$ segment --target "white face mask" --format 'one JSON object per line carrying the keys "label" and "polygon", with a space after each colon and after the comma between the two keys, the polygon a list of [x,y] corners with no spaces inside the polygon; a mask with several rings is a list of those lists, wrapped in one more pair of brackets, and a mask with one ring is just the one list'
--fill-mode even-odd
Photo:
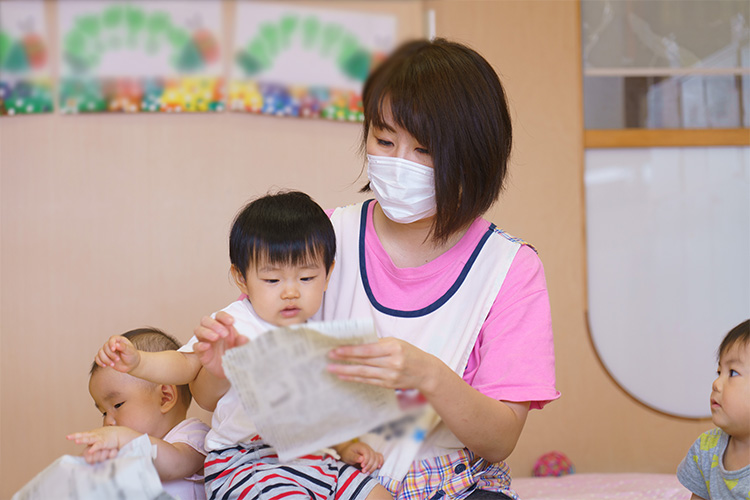
{"label": "white face mask", "polygon": [[376,199],[387,217],[391,220],[398,223],[410,223],[434,215],[436,211],[434,172],[433,168],[401,158],[367,155],[368,161],[368,178]]}

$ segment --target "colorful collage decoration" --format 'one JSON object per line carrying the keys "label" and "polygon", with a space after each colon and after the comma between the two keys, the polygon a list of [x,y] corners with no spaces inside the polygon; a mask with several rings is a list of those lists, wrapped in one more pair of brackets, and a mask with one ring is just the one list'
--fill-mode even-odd
{"label": "colorful collage decoration", "polygon": [[137,0],[125,1],[97,1],[66,0],[57,3],[60,39],[60,73],[59,106],[62,113],[119,112],[200,112],[221,111],[225,107],[222,53],[222,2],[210,0],[156,1]]}
{"label": "colorful collage decoration", "polygon": [[359,121],[363,119],[361,97],[363,83],[373,66],[394,48],[396,41],[396,16],[285,5],[275,2],[242,1],[237,3],[232,74],[229,84],[229,106],[231,110],[281,116],[316,117],[336,120]]}
{"label": "colorful collage decoration", "polygon": [[44,4],[43,0],[26,0],[28,1],[0,2],[0,116],[7,116],[51,112],[53,108],[52,80],[49,67],[49,53]]}

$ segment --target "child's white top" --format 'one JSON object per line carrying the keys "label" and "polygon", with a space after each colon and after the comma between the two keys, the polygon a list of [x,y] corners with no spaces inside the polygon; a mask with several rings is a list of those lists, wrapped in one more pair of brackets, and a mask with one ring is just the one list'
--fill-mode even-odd
{"label": "child's white top", "polygon": [[[227,449],[238,445],[249,446],[252,440],[257,434],[256,426],[245,412],[238,394],[234,388],[230,387],[226,394],[219,400],[213,413],[211,429],[206,436],[205,447],[208,451]],[[254,311],[247,298],[233,303],[222,310],[233,316],[234,320],[234,325],[238,333],[252,340],[269,330],[277,327],[260,319]],[[198,340],[194,335],[188,343],[178,350],[184,352],[193,352],[193,346]]]}
{"label": "child's white top", "polygon": [[[188,445],[203,455],[207,454],[204,444],[206,436],[210,427],[203,422],[196,418],[189,418],[184,420],[171,429],[164,437],[163,440],[169,443],[175,443],[180,442]],[[161,483],[164,490],[172,496],[181,500],[206,500],[204,482],[204,478],[201,469],[200,474],[194,474],[189,477]]]}

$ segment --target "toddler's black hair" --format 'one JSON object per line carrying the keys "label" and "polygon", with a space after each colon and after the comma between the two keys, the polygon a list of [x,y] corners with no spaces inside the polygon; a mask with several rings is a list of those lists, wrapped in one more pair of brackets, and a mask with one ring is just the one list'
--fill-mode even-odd
{"label": "toddler's black hair", "polygon": [[284,265],[303,265],[320,259],[329,273],[334,261],[336,249],[336,236],[329,218],[321,207],[307,194],[297,191],[285,191],[263,196],[252,201],[243,207],[234,220],[230,234],[229,249],[231,264],[245,277],[249,266],[261,262]]}
{"label": "toddler's black hair", "polygon": [[722,341],[717,353],[717,360],[720,360],[721,356],[725,354],[731,347],[738,343],[743,346],[750,343],[750,319],[749,319],[742,322],[729,331]]}

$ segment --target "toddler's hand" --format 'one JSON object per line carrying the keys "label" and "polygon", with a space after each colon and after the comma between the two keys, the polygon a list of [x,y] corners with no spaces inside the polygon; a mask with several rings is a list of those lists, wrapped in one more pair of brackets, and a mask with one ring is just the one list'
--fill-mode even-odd
{"label": "toddler's hand", "polygon": [[221,361],[223,355],[227,350],[245,344],[250,340],[239,334],[233,326],[234,318],[224,311],[217,313],[215,319],[207,316],[202,318],[200,326],[195,329],[194,333],[199,342],[194,345],[194,351],[203,366],[213,375],[220,378],[226,378]]}
{"label": "toddler's hand", "polygon": [[127,337],[119,336],[112,336],[98,352],[95,358],[95,362],[102,367],[111,367],[118,371],[128,373],[137,367],[140,362],[140,354]]}
{"label": "toddler's hand", "polygon": [[374,451],[370,446],[362,442],[354,441],[343,447],[339,452],[342,461],[350,465],[358,465],[364,474],[369,474],[377,470],[383,465],[384,459],[382,454]]}

